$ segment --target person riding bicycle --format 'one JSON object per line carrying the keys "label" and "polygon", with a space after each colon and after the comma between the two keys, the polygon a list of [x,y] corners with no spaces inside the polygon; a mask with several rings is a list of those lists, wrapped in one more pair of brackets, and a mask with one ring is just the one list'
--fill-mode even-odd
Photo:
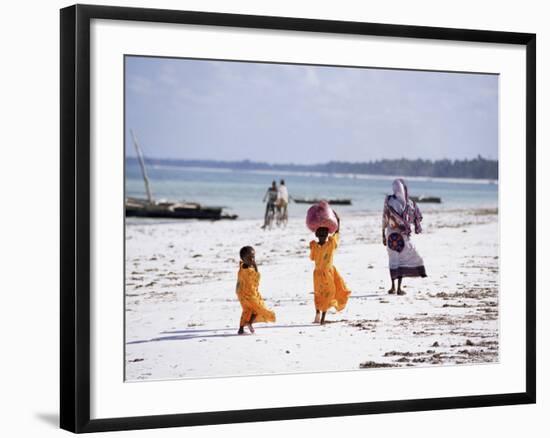
{"label": "person riding bicycle", "polygon": [[[269,187],[264,196],[263,203],[267,201],[264,219],[264,223],[262,228],[266,228],[269,225],[275,214],[275,208],[278,195],[278,191],[276,181],[273,181],[271,187]],[[271,215],[271,220],[269,219]]]}
{"label": "person riding bicycle", "polygon": [[280,184],[278,190],[276,205],[278,216],[277,214],[278,223],[279,225],[279,221],[286,224],[288,217],[288,213],[287,209],[288,209],[289,196],[287,187],[286,187],[284,179],[280,179]]}

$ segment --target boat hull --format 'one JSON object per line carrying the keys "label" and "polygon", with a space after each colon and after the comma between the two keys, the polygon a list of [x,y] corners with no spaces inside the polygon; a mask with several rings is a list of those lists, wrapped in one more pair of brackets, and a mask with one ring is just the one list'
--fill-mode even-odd
{"label": "boat hull", "polygon": [[127,217],[159,218],[164,219],[200,219],[209,220],[232,219],[236,219],[237,215],[228,215],[222,213],[223,207],[212,207],[202,206],[196,203],[185,203],[163,202],[152,204],[140,199],[131,199],[127,200],[125,209]]}

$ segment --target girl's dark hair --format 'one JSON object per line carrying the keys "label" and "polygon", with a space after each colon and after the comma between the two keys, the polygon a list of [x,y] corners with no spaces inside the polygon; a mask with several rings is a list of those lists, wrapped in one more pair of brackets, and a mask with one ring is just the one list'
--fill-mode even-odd
{"label": "girl's dark hair", "polygon": [[320,227],[315,231],[315,235],[318,237],[322,236],[327,237],[329,233],[329,231],[327,227]]}
{"label": "girl's dark hair", "polygon": [[242,259],[249,253],[253,250],[253,247],[251,246],[245,246],[241,248],[239,252],[240,258]]}

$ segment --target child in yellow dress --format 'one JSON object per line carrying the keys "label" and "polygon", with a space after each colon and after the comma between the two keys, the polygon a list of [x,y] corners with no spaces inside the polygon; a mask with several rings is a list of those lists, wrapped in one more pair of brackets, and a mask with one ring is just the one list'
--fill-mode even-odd
{"label": "child in yellow dress", "polygon": [[310,243],[310,260],[315,261],[314,278],[314,300],[316,312],[314,323],[324,324],[326,313],[329,308],[333,307],[338,311],[344,310],[351,292],[346,285],[343,279],[333,265],[333,259],[334,253],[339,244],[340,218],[336,215],[338,222],[338,228],[333,235],[329,235],[329,230],[325,227],[320,227],[314,232],[319,241],[312,240]]}
{"label": "child in yellow dress", "polygon": [[255,332],[252,324],[255,322],[276,322],[275,313],[266,306],[262,297],[258,289],[260,278],[255,259],[255,250],[250,246],[246,246],[240,249],[240,257],[241,259],[236,288],[236,292],[242,308],[242,313],[238,333],[240,335],[244,334],[244,326],[246,325],[251,333]]}

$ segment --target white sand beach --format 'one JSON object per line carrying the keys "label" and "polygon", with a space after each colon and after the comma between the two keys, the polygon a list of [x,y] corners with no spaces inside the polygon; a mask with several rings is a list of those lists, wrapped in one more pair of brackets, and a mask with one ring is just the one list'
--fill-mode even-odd
{"label": "white sand beach", "polygon": [[[309,259],[309,242],[312,238],[302,219],[292,218],[286,229],[260,230],[261,222],[252,220],[220,221],[128,221],[126,229],[126,380],[197,378],[301,372],[359,370],[366,368],[453,365],[498,361],[498,285],[499,273],[498,216],[495,210],[424,211],[423,234],[412,236],[413,242],[424,259],[428,278],[404,279],[405,296],[388,295],[389,277],[386,248],[381,244],[381,218],[379,214],[349,216],[342,207],[341,245],[335,257],[335,265],[353,291],[348,306],[341,313],[328,313],[325,326],[314,325],[312,263]],[[245,245],[254,245],[261,278],[260,288],[267,305],[277,313],[277,323],[257,325],[255,335],[237,336],[241,308],[235,293],[239,249]]]}

